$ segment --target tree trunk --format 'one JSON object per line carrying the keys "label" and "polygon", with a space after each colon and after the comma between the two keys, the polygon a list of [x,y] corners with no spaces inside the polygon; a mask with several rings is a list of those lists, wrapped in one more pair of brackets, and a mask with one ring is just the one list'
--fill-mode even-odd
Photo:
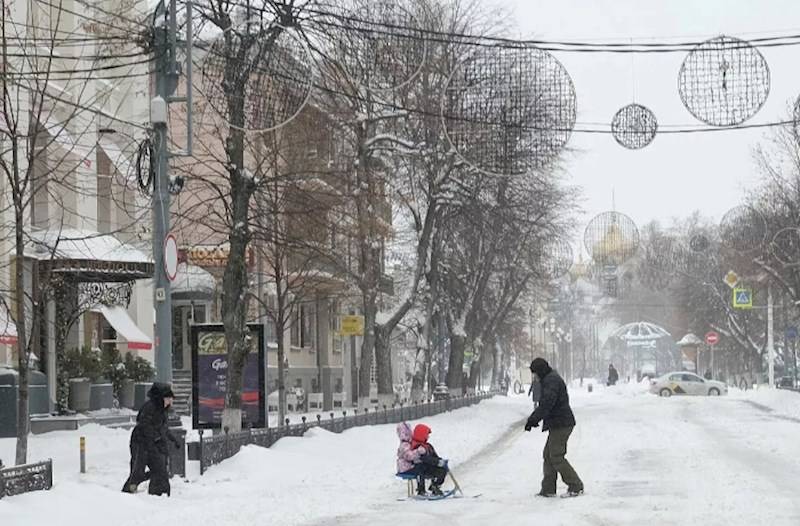
{"label": "tree trunk", "polygon": [[466,344],[466,336],[462,334],[455,334],[449,322],[448,325],[448,330],[450,338],[450,354],[448,360],[448,366],[446,380],[447,385],[451,392],[460,394],[462,387],[464,359]]}
{"label": "tree trunk", "polygon": [[411,395],[413,401],[419,401],[424,399],[424,393],[425,379],[427,375],[427,349],[418,346],[417,349],[415,359],[415,370],[412,379]]}
{"label": "tree trunk", "polygon": [[488,346],[490,351],[492,367],[491,372],[491,388],[495,389],[499,388],[502,371],[502,358],[500,348],[495,338],[491,337],[488,342]]}
{"label": "tree trunk", "polygon": [[371,373],[373,362],[373,355],[375,348],[375,321],[377,308],[374,300],[365,295],[363,298],[364,312],[364,333],[362,341],[359,377],[359,400],[358,404],[360,408],[369,407],[370,403]]}
{"label": "tree trunk", "polygon": [[473,360],[470,366],[470,370],[468,380],[468,387],[473,390],[477,390],[479,380],[480,372],[480,360]]}
{"label": "tree trunk", "polygon": [[15,210],[15,279],[15,297],[17,337],[18,379],[17,423],[15,461],[17,465],[25,464],[27,460],[27,454],[28,436],[30,428],[29,413],[29,379],[28,360],[29,356],[27,322],[25,311],[24,260],[24,224],[21,206],[16,205]]}
{"label": "tree trunk", "polygon": [[245,175],[243,168],[244,160],[244,133],[233,128],[227,146],[227,153],[231,163],[229,171],[231,201],[230,208],[229,253],[223,276],[222,318],[228,352],[227,356],[228,366],[227,371],[225,405],[222,417],[222,426],[232,432],[240,432],[242,413],[241,402],[243,369],[249,349],[246,339],[247,331],[246,325],[249,301],[246,253],[249,239],[249,207],[253,189],[253,181]]}
{"label": "tree trunk", "polygon": [[377,383],[377,388],[380,404],[391,404],[394,400],[394,396],[392,372],[391,353],[389,338],[385,325],[375,324],[375,348]]}
{"label": "tree trunk", "polygon": [[278,425],[281,426],[284,424],[286,415],[286,402],[285,369],[284,365],[285,359],[285,340],[284,342],[285,321],[282,304],[282,300],[278,299],[278,306],[277,310],[278,314],[275,323],[277,339],[278,383]]}

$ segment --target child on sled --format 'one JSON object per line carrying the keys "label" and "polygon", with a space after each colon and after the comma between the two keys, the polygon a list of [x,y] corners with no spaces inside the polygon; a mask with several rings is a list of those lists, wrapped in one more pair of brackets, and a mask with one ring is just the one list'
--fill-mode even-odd
{"label": "child on sled", "polygon": [[431,431],[430,427],[424,424],[418,424],[412,432],[411,428],[405,421],[397,425],[397,432],[400,442],[397,452],[397,474],[407,474],[412,473],[416,475],[418,480],[417,494],[421,496],[426,495],[425,484],[425,479],[432,479],[429,489],[434,496],[442,496],[441,486],[448,472],[447,460],[439,457],[434,448],[428,441]]}

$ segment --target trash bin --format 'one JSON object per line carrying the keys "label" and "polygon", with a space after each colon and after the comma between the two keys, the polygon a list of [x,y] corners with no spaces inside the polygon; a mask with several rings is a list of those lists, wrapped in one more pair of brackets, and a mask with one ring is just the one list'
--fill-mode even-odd
{"label": "trash bin", "polygon": [[69,408],[74,411],[79,412],[84,412],[90,410],[91,382],[88,378],[71,378],[69,381]]}
{"label": "trash bin", "polygon": [[119,395],[119,403],[121,407],[132,409],[135,405],[135,382],[132,380],[123,380]]}
{"label": "trash bin", "polygon": [[104,383],[100,384],[92,384],[90,387],[90,410],[94,411],[102,409],[109,409],[113,408],[113,385],[110,383]]}
{"label": "trash bin", "polygon": [[138,411],[144,404],[147,400],[147,393],[151,386],[152,386],[152,382],[145,382],[141,383],[136,383],[134,389],[134,404],[133,409]]}

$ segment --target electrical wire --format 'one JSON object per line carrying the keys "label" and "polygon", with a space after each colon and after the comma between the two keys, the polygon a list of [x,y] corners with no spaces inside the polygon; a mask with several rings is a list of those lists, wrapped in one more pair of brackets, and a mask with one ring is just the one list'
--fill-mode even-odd
{"label": "electrical wire", "polygon": [[155,154],[153,142],[149,135],[139,143],[136,154],[135,163],[136,176],[139,189],[143,196],[147,197],[151,196],[155,189],[154,187],[156,167],[155,164]]}
{"label": "electrical wire", "polygon": [[[313,22],[336,29],[413,39],[424,35],[427,40],[442,43],[457,43],[483,47],[520,49],[530,47],[548,51],[606,53],[651,53],[690,52],[704,41],[690,41],[670,43],[665,42],[619,43],[564,41],[536,39],[519,39],[435,30],[392,23],[384,21],[366,19],[334,12],[310,8],[306,8],[307,12],[339,21],[339,23],[313,18]],[[758,47],[779,47],[800,45],[800,34],[792,34],[769,37],[759,37],[741,41],[741,44],[726,45],[726,49],[732,49]],[[362,26],[347,25],[341,22],[350,22]]]}

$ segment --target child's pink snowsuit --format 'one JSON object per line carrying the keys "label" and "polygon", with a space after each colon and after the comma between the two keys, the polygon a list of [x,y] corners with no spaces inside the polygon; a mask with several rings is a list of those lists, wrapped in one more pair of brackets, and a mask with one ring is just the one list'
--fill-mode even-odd
{"label": "child's pink snowsuit", "polygon": [[400,422],[396,428],[398,437],[401,441],[397,451],[397,472],[400,473],[406,472],[414,468],[414,465],[420,463],[420,458],[425,452],[423,447],[412,449],[411,443],[412,435],[412,431],[409,425],[405,422]]}

